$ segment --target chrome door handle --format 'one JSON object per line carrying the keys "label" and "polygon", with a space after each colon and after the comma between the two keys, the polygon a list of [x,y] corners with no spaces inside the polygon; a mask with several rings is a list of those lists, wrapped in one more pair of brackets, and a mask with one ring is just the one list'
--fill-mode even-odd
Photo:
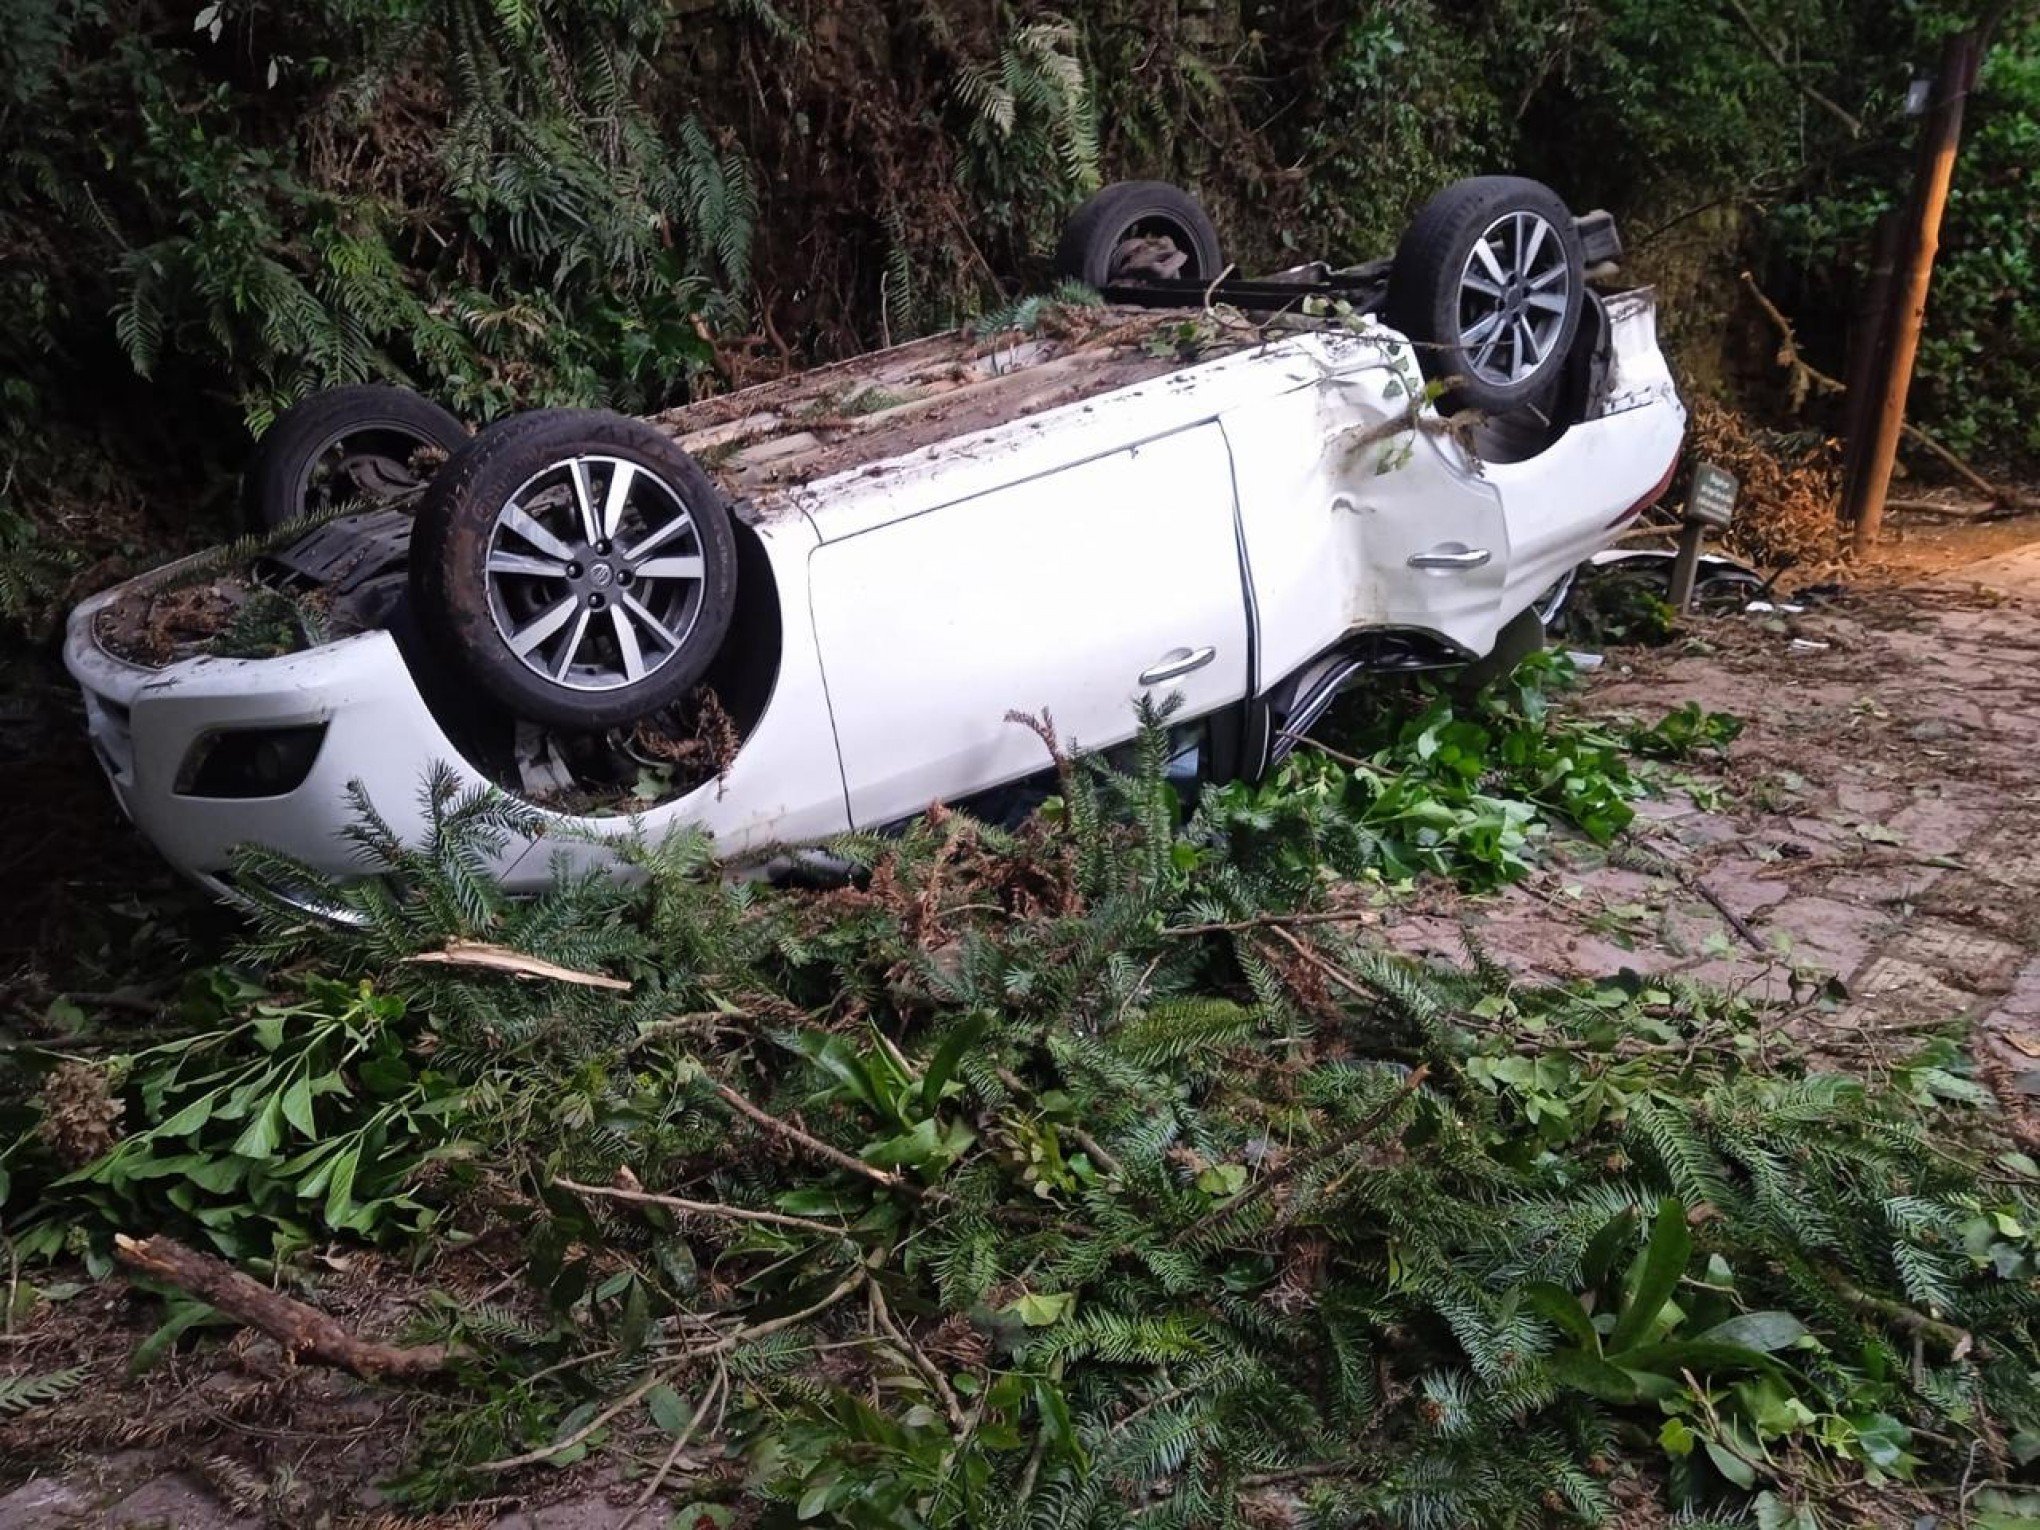
{"label": "chrome door handle", "polygon": [[1467,549],[1458,551],[1430,551],[1413,555],[1406,561],[1409,567],[1417,569],[1469,569],[1482,567],[1491,561],[1492,553],[1487,549]]}
{"label": "chrome door handle", "polygon": [[1216,647],[1205,646],[1197,648],[1176,648],[1161,657],[1154,665],[1139,674],[1139,683],[1144,686],[1157,685],[1190,673],[1210,663],[1216,656]]}

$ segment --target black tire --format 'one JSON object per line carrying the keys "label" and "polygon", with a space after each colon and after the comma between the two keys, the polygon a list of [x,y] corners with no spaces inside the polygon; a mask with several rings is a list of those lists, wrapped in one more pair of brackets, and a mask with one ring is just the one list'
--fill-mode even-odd
{"label": "black tire", "polygon": [[[1436,383],[1450,379],[1449,406],[1497,415],[1526,405],[1542,407],[1556,395],[1585,301],[1583,251],[1571,213],[1551,188],[1521,177],[1490,176],[1461,180],[1445,188],[1425,205],[1400,241],[1392,266],[1384,318],[1415,344],[1423,374]],[[1510,240],[1520,227],[1531,259]],[[1474,280],[1496,289],[1493,299],[1472,285]],[[1558,311],[1549,306],[1560,286],[1564,295]],[[1494,329],[1479,328],[1491,314],[1497,321]],[[1488,253],[1477,261],[1477,246],[1486,244]]]}
{"label": "black tire", "polygon": [[333,388],[312,394],[282,414],[263,435],[243,476],[242,504],[245,520],[252,529],[266,530],[358,500],[370,501],[400,497],[421,489],[435,460],[444,461],[469,438],[459,419],[429,400],[403,387],[364,384]]}
{"label": "black tire", "polygon": [[[700,680],[727,634],[735,605],[737,554],[724,496],[699,465],[667,436],[643,422],[600,411],[550,410],[514,416],[485,430],[460,449],[432,481],[420,505],[411,548],[410,593],[429,647],[450,655],[471,679],[520,718],[567,730],[593,732],[629,723],[676,701]],[[612,543],[598,526],[592,538],[580,522],[574,494],[574,462],[581,462],[591,506],[603,506],[622,463],[632,470]],[[513,504],[556,544],[552,549],[500,520]],[[658,526],[682,521],[692,525],[660,540],[655,551],[635,552],[627,544],[637,526],[639,548]],[[519,565],[558,565],[559,573],[491,572],[492,557]],[[512,636],[527,636],[564,609],[568,613],[520,656]],[[694,563],[699,572],[650,574],[649,565]],[[652,624],[675,641],[650,655]],[[640,621],[630,607],[637,591],[658,608],[636,607],[653,621]],[[637,654],[635,679],[626,644]]]}
{"label": "black tire", "polygon": [[1168,241],[1184,259],[1175,277],[1209,283],[1224,269],[1217,232],[1205,211],[1189,193],[1162,181],[1131,181],[1112,184],[1092,195],[1073,212],[1058,243],[1053,262],[1055,275],[1101,289],[1115,280],[1114,263],[1122,244],[1132,239],[1152,236]]}

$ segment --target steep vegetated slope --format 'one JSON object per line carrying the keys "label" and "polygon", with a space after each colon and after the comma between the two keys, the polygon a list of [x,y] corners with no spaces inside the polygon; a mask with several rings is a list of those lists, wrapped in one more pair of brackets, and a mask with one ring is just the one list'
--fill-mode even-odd
{"label": "steep vegetated slope", "polygon": [[[1904,85],[1944,29],[1977,19],[1957,0],[1886,10],[1818,0],[1429,3],[1287,4],[1110,0],[1061,13],[1037,4],[765,0],[312,0],[16,0],[0,9],[0,296],[11,319],[0,339],[0,607],[12,621],[44,622],[66,589],[220,529],[247,437],[308,388],[367,377],[405,378],[473,420],[548,402],[658,407],[792,364],[920,332],[1037,283],[1060,216],[1103,176],[1183,179],[1211,202],[1243,265],[1382,253],[1423,196],[1457,174],[1520,168],[1625,218],[1638,274],[1666,282],[1674,343],[1698,380],[1717,385],[1743,362],[1721,339],[1738,259],[1760,254],[1817,352],[1836,371],[1873,212],[1888,201],[1905,158]],[[2037,339],[2018,297],[2034,280],[2033,144],[2040,107],[2031,23],[2007,12],[1972,112],[1920,395],[1924,409],[1962,445],[2032,453]]]}

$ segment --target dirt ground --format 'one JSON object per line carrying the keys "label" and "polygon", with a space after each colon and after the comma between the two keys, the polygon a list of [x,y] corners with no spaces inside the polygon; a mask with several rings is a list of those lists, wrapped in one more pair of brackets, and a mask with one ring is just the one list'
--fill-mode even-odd
{"label": "dirt ground", "polygon": [[[1610,849],[1561,842],[1526,882],[1478,900],[1435,889],[1385,912],[1382,929],[1405,950],[1459,955],[1469,921],[1489,953],[1526,973],[1599,976],[1627,967],[1754,989],[1784,1001],[1776,1043],[1809,1048],[1870,1072],[1958,1016],[1974,1028],[1987,1081],[2029,1146],[2040,1145],[2040,655],[2040,526],[2028,521],[1989,527],[1910,527],[1883,570],[1820,606],[1699,622],[1665,649],[1619,651],[1592,673],[1583,706],[1596,713],[1656,716],[1689,698],[1747,721],[1725,759],[1665,767],[1627,842]],[[59,1527],[393,1526],[371,1485],[402,1459],[406,1407],[328,1374],[283,1368],[273,1348],[243,1336],[169,1361],[138,1383],[124,1380],[125,1356],[153,1318],[113,1280],[41,1309],[0,1340],[0,1370],[90,1364],[94,1382],[56,1407],[0,1427],[0,1530]],[[577,1472],[437,1522],[513,1530],[613,1530],[628,1523],[634,1487]],[[405,1290],[400,1271],[360,1254],[319,1291],[335,1313],[368,1329],[395,1326]]]}

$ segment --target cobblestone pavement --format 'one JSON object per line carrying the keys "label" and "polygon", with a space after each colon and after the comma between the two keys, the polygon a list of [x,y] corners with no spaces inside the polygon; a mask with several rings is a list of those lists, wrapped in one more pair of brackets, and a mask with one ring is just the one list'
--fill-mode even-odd
{"label": "cobblestone pavement", "polygon": [[2040,1091],[2040,666],[2040,545],[1916,586],[1864,592],[1827,611],[1737,617],[1706,625],[1687,643],[1608,665],[1593,675],[1583,704],[1593,712],[1651,718],[1688,698],[1746,719],[1726,761],[1670,768],[1664,796],[1641,804],[1630,847],[1559,846],[1547,867],[1498,896],[1474,901],[1440,893],[1418,916],[1391,920],[1389,937],[1409,951],[1461,954],[1461,924],[1475,917],[1484,948],[1521,971],[1552,976],[1672,972],[1803,1004],[1791,1024],[1816,1048],[1840,1037],[1902,1039],[1965,1018],[1977,1029],[1986,1070],[2013,1111]]}

